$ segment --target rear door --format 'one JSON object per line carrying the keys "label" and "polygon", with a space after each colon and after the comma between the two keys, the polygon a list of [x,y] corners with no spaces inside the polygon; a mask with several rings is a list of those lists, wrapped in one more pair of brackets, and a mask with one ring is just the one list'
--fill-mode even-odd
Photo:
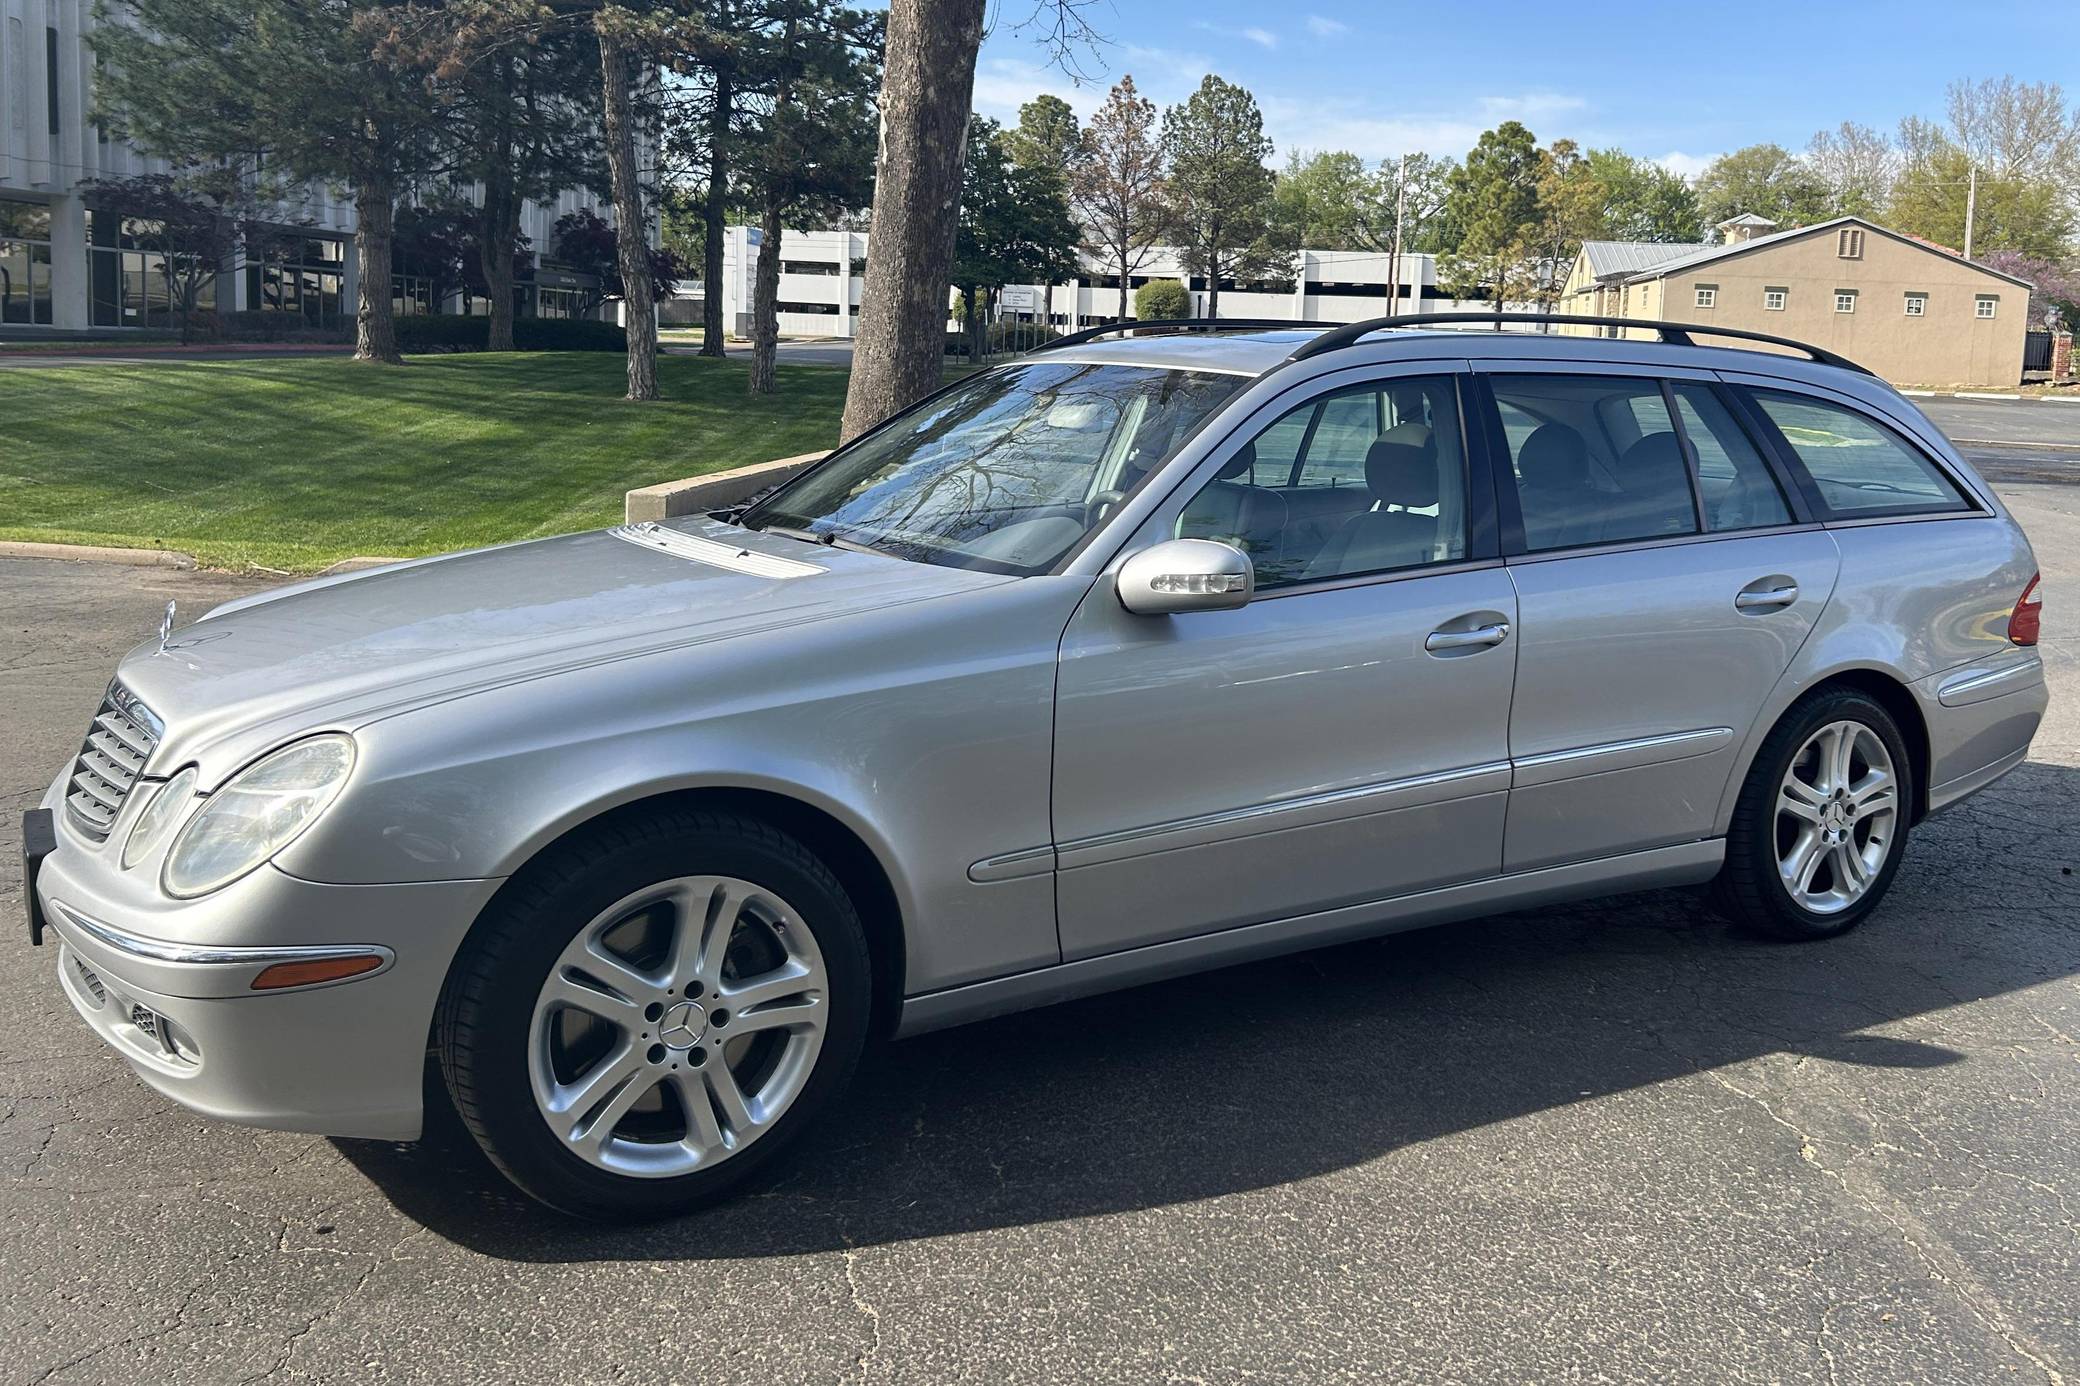
{"label": "rear door", "polygon": [[1519,603],[1518,665],[1509,739],[1514,771],[1504,849],[1504,870],[1517,871],[1706,838],[1741,741],[1830,597],[1839,567],[1837,550],[1774,462],[1740,422],[1736,401],[1706,372],[1478,362],[1495,431],[1505,444],[1497,485],[1502,541]]}

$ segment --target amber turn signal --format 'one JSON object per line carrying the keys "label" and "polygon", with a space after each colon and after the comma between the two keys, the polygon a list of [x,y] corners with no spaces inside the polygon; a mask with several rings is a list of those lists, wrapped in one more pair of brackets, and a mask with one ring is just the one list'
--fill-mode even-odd
{"label": "amber turn signal", "polygon": [[261,971],[250,984],[252,990],[269,990],[299,987],[342,980],[376,970],[383,964],[383,958],[375,953],[273,964]]}

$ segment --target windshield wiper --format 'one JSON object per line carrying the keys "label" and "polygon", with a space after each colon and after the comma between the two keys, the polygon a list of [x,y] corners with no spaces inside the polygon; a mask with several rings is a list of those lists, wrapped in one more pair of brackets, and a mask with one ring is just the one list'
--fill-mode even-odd
{"label": "windshield wiper", "polygon": [[776,534],[816,545],[827,545],[834,542],[829,534],[816,532],[803,528],[768,522],[755,526],[744,526],[755,532]]}
{"label": "windshield wiper", "polygon": [[824,547],[836,547],[855,552],[873,554],[883,554],[883,550],[863,542],[841,535],[835,530],[814,531],[803,528],[772,523],[751,527],[754,532],[769,532]]}

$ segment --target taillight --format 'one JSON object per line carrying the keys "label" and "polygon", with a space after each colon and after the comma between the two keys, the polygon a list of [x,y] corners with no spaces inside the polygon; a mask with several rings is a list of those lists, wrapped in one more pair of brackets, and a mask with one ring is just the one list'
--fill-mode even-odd
{"label": "taillight", "polygon": [[2038,645],[2041,625],[2042,598],[2039,592],[2040,574],[2034,574],[2017,600],[2008,622],[2008,635],[2011,642],[2019,646],[2033,646]]}

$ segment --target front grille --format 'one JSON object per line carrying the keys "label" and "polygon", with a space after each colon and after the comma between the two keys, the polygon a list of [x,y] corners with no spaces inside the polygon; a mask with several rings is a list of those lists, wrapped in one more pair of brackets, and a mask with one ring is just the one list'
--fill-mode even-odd
{"label": "front grille", "polygon": [[106,991],[103,983],[95,970],[75,957],[73,960],[75,969],[81,983],[91,996],[96,1008],[106,1003]]}
{"label": "front grille", "polygon": [[164,1046],[159,1033],[156,1013],[141,1005],[133,1004],[130,1013],[130,1021],[133,1026],[146,1036]]}
{"label": "front grille", "polygon": [[76,761],[66,802],[68,815],[76,828],[95,843],[106,840],[124,801],[147,764],[164,730],[158,717],[118,684],[112,684],[95,718]]}

